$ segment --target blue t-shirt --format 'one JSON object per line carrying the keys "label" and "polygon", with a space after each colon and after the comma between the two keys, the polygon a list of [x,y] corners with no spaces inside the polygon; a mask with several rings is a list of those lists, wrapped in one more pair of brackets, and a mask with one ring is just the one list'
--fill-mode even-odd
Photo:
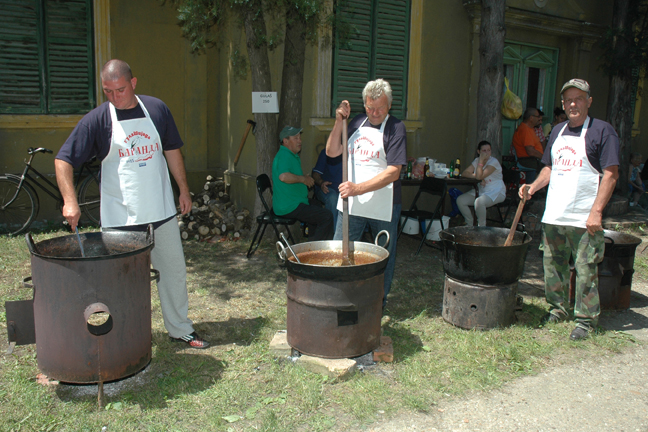
{"label": "blue t-shirt", "polygon": [[[108,154],[110,149],[112,133],[112,123],[109,106],[109,102],[105,102],[85,115],[77,125],[59,151],[56,158],[67,162],[77,168],[95,155],[101,162]],[[142,95],[138,95],[148,112],[159,134],[164,151],[177,149],[184,146],[170,110],[163,101],[154,97]],[[119,121],[146,117],[139,103],[134,108],[122,110],[116,109],[116,114]]]}
{"label": "blue t-shirt", "polygon": [[333,158],[326,156],[326,151],[324,148],[320,153],[316,164],[312,171],[319,173],[324,181],[332,182],[327,187],[330,189],[337,191],[343,177],[342,168],[342,155]]}
{"label": "blue t-shirt", "polygon": [[[619,141],[617,133],[611,125],[604,121],[590,117],[587,131],[585,136],[586,152],[590,164],[601,174],[604,168],[619,165]],[[555,126],[552,131],[542,159],[543,164],[550,167],[552,166],[551,153],[551,149],[565,123],[565,121]],[[580,136],[582,130],[582,126],[574,128],[567,126],[562,134],[565,136]]]}
{"label": "blue t-shirt", "polygon": [[[383,135],[384,146],[388,165],[396,166],[400,169],[403,165],[407,165],[407,147],[406,129],[404,123],[395,117],[390,115],[386,123]],[[359,114],[351,120],[348,126],[348,137],[351,137],[364,121],[363,127],[371,127],[379,130],[382,125],[372,125],[368,120],[364,122],[367,118],[367,114]],[[393,184],[393,204],[402,204],[401,189],[401,182],[399,178]]]}

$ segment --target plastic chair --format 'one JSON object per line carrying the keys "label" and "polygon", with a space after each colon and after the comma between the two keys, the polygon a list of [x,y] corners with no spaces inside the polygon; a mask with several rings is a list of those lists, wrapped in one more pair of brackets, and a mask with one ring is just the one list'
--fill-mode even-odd
{"label": "plastic chair", "polygon": [[[416,218],[421,226],[421,222],[429,219],[426,229],[422,234],[422,239],[415,254],[418,255],[426,239],[426,233],[428,233],[434,220],[439,219],[442,231],[444,228],[443,224],[442,211],[443,206],[447,193],[447,185],[444,180],[431,177],[425,177],[422,182],[411,206],[409,210],[401,212],[401,217],[412,218]],[[433,212],[418,209],[417,203],[422,194],[426,194],[439,197],[438,202]],[[404,226],[403,222],[399,231],[398,238],[402,234]]]}
{"label": "plastic chair", "polygon": [[[271,224],[274,230],[278,240],[280,240],[279,233],[277,225],[282,225],[287,227],[296,223],[298,219],[282,217],[275,215],[272,209],[267,203],[263,195],[266,190],[269,190],[272,196],[272,189],[271,182],[267,174],[262,174],[256,177],[257,190],[261,201],[265,210],[261,214],[257,216],[257,229],[253,238],[249,249],[247,253],[247,258],[250,258],[255,252],[259,246],[265,232],[267,225]],[[289,229],[288,230],[288,237],[293,245],[295,242]]]}

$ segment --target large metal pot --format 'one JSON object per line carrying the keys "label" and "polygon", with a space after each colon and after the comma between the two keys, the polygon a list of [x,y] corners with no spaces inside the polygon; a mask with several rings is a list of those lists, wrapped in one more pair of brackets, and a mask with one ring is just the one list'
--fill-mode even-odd
{"label": "large metal pot", "polygon": [[502,285],[511,284],[519,280],[523,273],[525,260],[528,246],[532,239],[526,232],[515,231],[512,246],[503,246],[510,231],[506,228],[486,227],[471,227],[466,226],[446,229],[439,234],[443,245],[443,263],[445,274],[460,281],[486,285]]}
{"label": "large metal pot", "polygon": [[[635,251],[642,239],[629,234],[608,230],[604,230],[605,249],[603,261],[598,264],[599,296],[601,310],[627,310],[630,306],[631,289],[634,270]],[[575,299],[575,286],[576,274],[572,265],[570,279],[570,303],[573,307]]]}
{"label": "large metal pot", "polygon": [[[339,267],[299,263],[290,259],[285,260],[288,272],[287,281],[287,338],[289,345],[301,353],[326,358],[350,358],[360,356],[372,351],[380,345],[382,306],[384,291],[384,271],[390,254],[385,248],[377,245],[378,236],[375,244],[353,242],[352,249],[358,252],[367,252],[376,256],[376,261],[367,264]],[[342,241],[318,241],[299,244],[292,246],[292,250],[298,255],[304,252],[319,251],[342,251]],[[291,256],[291,252],[282,247],[280,253],[282,257]]]}
{"label": "large metal pot", "polygon": [[49,377],[67,382],[78,383],[104,382],[122,378],[137,372],[147,365],[151,358],[151,315],[150,292],[151,272],[158,273],[150,268],[150,250],[154,244],[153,231],[150,225],[148,233],[115,231],[82,234],[80,237],[86,257],[82,257],[76,236],[70,235],[35,243],[28,233],[26,239],[31,255],[31,265],[34,294],[33,307],[38,366]]}

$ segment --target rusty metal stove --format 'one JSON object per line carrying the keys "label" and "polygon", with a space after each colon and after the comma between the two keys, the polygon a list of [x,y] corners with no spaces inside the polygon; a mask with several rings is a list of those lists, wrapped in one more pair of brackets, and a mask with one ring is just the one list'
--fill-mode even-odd
{"label": "rusty metal stove", "polygon": [[[353,358],[369,353],[380,346],[382,307],[384,288],[384,272],[389,254],[383,247],[367,243],[353,242],[352,250],[373,254],[378,258],[369,263],[343,267],[298,263],[292,260],[286,260],[288,273],[287,282],[287,340],[289,345],[301,353],[324,358]],[[320,241],[298,244],[291,247],[296,254],[313,251],[342,251],[342,241]],[[282,249],[279,255],[285,258],[286,251]]]}
{"label": "rusty metal stove", "polygon": [[468,329],[488,329],[512,325],[516,319],[515,313],[517,302],[517,283],[523,272],[526,255],[531,238],[524,232],[515,232],[512,246],[503,246],[509,233],[509,229],[489,227],[455,227],[442,231],[440,235],[443,245],[445,280],[442,313],[444,320],[456,326]]}
{"label": "rusty metal stove", "polygon": [[33,289],[33,299],[6,303],[9,341],[21,345],[35,342],[39,369],[50,378],[69,383],[101,383],[126,377],[143,369],[151,360],[151,312],[150,293],[151,271],[157,278],[157,270],[150,270],[150,250],[154,244],[152,226],[148,233],[130,232],[107,232],[82,234],[81,238],[86,254],[83,258],[75,236],[66,236],[43,241],[35,244],[28,233],[26,237],[31,254],[32,276],[25,279],[25,286]]}

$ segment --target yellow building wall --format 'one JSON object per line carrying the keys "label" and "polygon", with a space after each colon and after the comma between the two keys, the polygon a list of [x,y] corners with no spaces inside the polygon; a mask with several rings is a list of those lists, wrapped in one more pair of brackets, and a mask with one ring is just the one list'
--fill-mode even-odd
{"label": "yellow building wall", "polygon": [[[246,56],[244,31],[232,19],[221,42],[201,55],[191,54],[188,40],[182,37],[174,9],[170,5],[161,6],[159,0],[100,0],[109,3],[111,57],[121,58],[129,63],[138,79],[137,93],[152,95],[165,101],[173,114],[185,144],[183,151],[192,191],[200,191],[206,174],[219,174],[228,169],[232,197],[237,204],[252,209],[256,193],[254,179],[256,175],[256,137],[250,132],[238,164],[234,168],[234,160],[249,119],[255,119],[251,109],[251,78],[235,80],[229,57],[237,47]],[[459,156],[465,165],[473,158],[475,142],[473,138],[476,94],[475,72],[478,68],[478,37],[473,34],[473,23],[461,1],[444,2],[413,0],[413,20],[419,22],[420,40],[411,39],[410,61],[421,72],[410,84],[409,94],[418,97],[405,120],[408,127],[408,157],[428,156],[446,164]],[[509,10],[524,10],[532,14],[531,24],[539,24],[538,31],[507,25],[507,40],[555,47],[559,49],[556,101],[561,83],[575,76],[583,75],[592,84],[592,115],[604,119],[609,81],[597,68],[599,51],[594,45],[583,51],[578,39],[542,31],[542,14],[580,20],[597,25],[605,25],[612,15],[612,2],[605,0],[568,0],[559,4],[550,1],[508,0]],[[23,123],[20,128],[8,126],[7,116],[0,116],[0,165],[4,171],[19,173],[27,146],[44,146],[57,151],[79,119],[74,116],[34,127]],[[326,118],[316,118],[317,97],[320,51],[315,45],[307,47],[302,98],[303,114],[300,126],[304,128],[302,136],[304,144],[301,156],[303,172],[310,172],[328,136]],[[270,53],[272,91],[280,93],[283,46]],[[39,154],[35,166],[46,173],[53,174],[53,156]],[[648,141],[639,134],[632,143],[648,157]],[[648,114],[645,109],[638,116],[640,127],[648,122]],[[405,197],[405,207],[411,201]]]}

